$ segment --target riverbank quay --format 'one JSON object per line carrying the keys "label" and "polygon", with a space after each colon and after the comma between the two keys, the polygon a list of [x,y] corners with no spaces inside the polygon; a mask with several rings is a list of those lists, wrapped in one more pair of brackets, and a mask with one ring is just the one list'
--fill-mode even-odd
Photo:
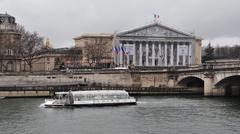
{"label": "riverbank quay", "polygon": [[168,87],[166,84],[166,79],[162,78],[161,76],[164,75],[166,70],[163,70],[163,74],[159,75],[161,78],[161,84],[159,84],[159,78],[149,78],[144,76],[140,76],[138,72],[133,72],[130,70],[121,70],[107,69],[95,70],[87,69],[85,70],[72,71],[66,72],[57,71],[49,72],[36,72],[4,73],[0,73],[0,96],[11,97],[46,97],[53,96],[55,92],[73,90],[71,91],[80,90],[126,90],[131,95],[172,95],[197,94],[201,94],[201,93],[188,90],[182,87]]}
{"label": "riverbank quay", "polygon": [[71,91],[80,90],[80,87],[88,85],[86,83],[78,82],[63,82],[61,83],[54,83],[36,84],[29,84],[11,85],[0,85],[0,96],[5,97],[48,97],[53,96],[55,92],[64,91],[66,91],[73,90]]}
{"label": "riverbank quay", "polygon": [[39,85],[55,83],[58,84],[64,83],[81,82],[88,83],[88,87],[124,87],[145,88],[153,88],[166,89],[170,90],[173,89],[184,88],[190,90],[195,89],[197,90],[193,92],[203,92],[205,96],[240,96],[240,87],[239,83],[240,79],[240,65],[234,65],[231,64],[227,65],[209,65],[195,66],[180,68],[152,68],[152,67],[128,69],[84,69],[63,71],[41,72],[35,72],[29,73],[25,72],[15,73],[0,73],[0,86],[9,84],[14,85],[28,85],[34,84]]}
{"label": "riverbank quay", "polygon": [[19,86],[14,85],[10,86],[4,85],[6,86],[0,86],[0,96],[9,98],[14,97],[50,97],[54,96],[55,92],[72,91],[81,91],[102,90],[123,90],[127,91],[130,95],[158,95],[203,95],[203,93],[198,90],[191,90],[184,88],[177,88],[157,87],[159,88],[153,87],[92,87],[79,83],[62,83],[57,85],[55,84],[35,85],[17,85]]}
{"label": "riverbank quay", "polygon": [[87,91],[96,90],[123,90],[127,91],[130,95],[140,96],[144,96],[161,95],[203,95],[203,91],[202,93],[201,90],[183,88],[179,88],[159,87],[82,87],[82,90],[89,90]]}

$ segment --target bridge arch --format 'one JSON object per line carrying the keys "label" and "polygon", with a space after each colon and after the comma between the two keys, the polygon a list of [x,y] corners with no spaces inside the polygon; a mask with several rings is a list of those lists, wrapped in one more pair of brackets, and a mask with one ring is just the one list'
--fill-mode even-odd
{"label": "bridge arch", "polygon": [[195,92],[198,92],[203,94],[204,92],[204,80],[198,77],[192,76],[187,76],[189,77],[185,77],[179,80],[177,84],[179,86],[184,87]]}
{"label": "bridge arch", "polygon": [[180,86],[191,87],[204,87],[204,80],[200,78],[193,76],[187,76],[189,77],[185,77],[178,81],[178,85]]}
{"label": "bridge arch", "polygon": [[226,96],[240,96],[240,75],[234,75],[226,77],[225,77],[220,80],[217,83],[216,81],[215,87],[219,88],[224,89],[225,95]]}

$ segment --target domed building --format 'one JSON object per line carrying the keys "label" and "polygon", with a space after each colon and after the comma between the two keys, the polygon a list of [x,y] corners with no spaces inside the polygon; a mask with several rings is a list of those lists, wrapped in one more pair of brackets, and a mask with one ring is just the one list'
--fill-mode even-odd
{"label": "domed building", "polygon": [[20,56],[18,54],[18,49],[17,44],[19,41],[21,36],[18,32],[17,28],[17,24],[15,21],[15,17],[12,16],[6,13],[4,14],[0,14],[0,71],[3,72],[17,72],[21,70],[20,68],[21,60]]}

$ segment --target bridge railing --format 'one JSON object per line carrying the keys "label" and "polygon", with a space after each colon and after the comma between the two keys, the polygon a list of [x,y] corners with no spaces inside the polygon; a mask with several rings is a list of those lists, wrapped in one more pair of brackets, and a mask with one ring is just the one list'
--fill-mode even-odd
{"label": "bridge railing", "polygon": [[95,73],[115,73],[134,72],[160,72],[179,71],[188,71],[186,72],[193,71],[209,70],[220,69],[239,69],[240,67],[240,61],[238,65],[238,63],[225,63],[219,64],[221,63],[216,63],[197,65],[192,65],[188,67],[136,67],[129,69],[116,69],[112,68],[100,69],[84,69],[72,70],[54,71],[48,71],[30,72],[0,72],[0,76],[13,76],[32,75],[59,75],[76,74]]}
{"label": "bridge railing", "polygon": [[223,64],[219,65],[213,65],[213,69],[217,69],[228,68],[239,68],[240,66],[240,64]]}
{"label": "bridge railing", "polygon": [[176,71],[193,71],[206,70],[210,70],[225,69],[239,69],[240,67],[240,62],[239,64],[235,63],[233,64],[205,64],[196,66],[192,66],[185,68],[176,69]]}

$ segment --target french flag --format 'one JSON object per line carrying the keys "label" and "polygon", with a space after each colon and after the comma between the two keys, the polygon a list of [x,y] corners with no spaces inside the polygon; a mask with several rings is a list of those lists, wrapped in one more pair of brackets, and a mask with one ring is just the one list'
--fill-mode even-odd
{"label": "french flag", "polygon": [[115,47],[112,47],[112,52],[116,52],[116,51]]}
{"label": "french flag", "polygon": [[123,52],[125,52],[125,49],[122,45],[121,50]]}
{"label": "french flag", "polygon": [[116,46],[112,48],[112,51],[115,53],[117,53],[122,49],[118,46]]}

